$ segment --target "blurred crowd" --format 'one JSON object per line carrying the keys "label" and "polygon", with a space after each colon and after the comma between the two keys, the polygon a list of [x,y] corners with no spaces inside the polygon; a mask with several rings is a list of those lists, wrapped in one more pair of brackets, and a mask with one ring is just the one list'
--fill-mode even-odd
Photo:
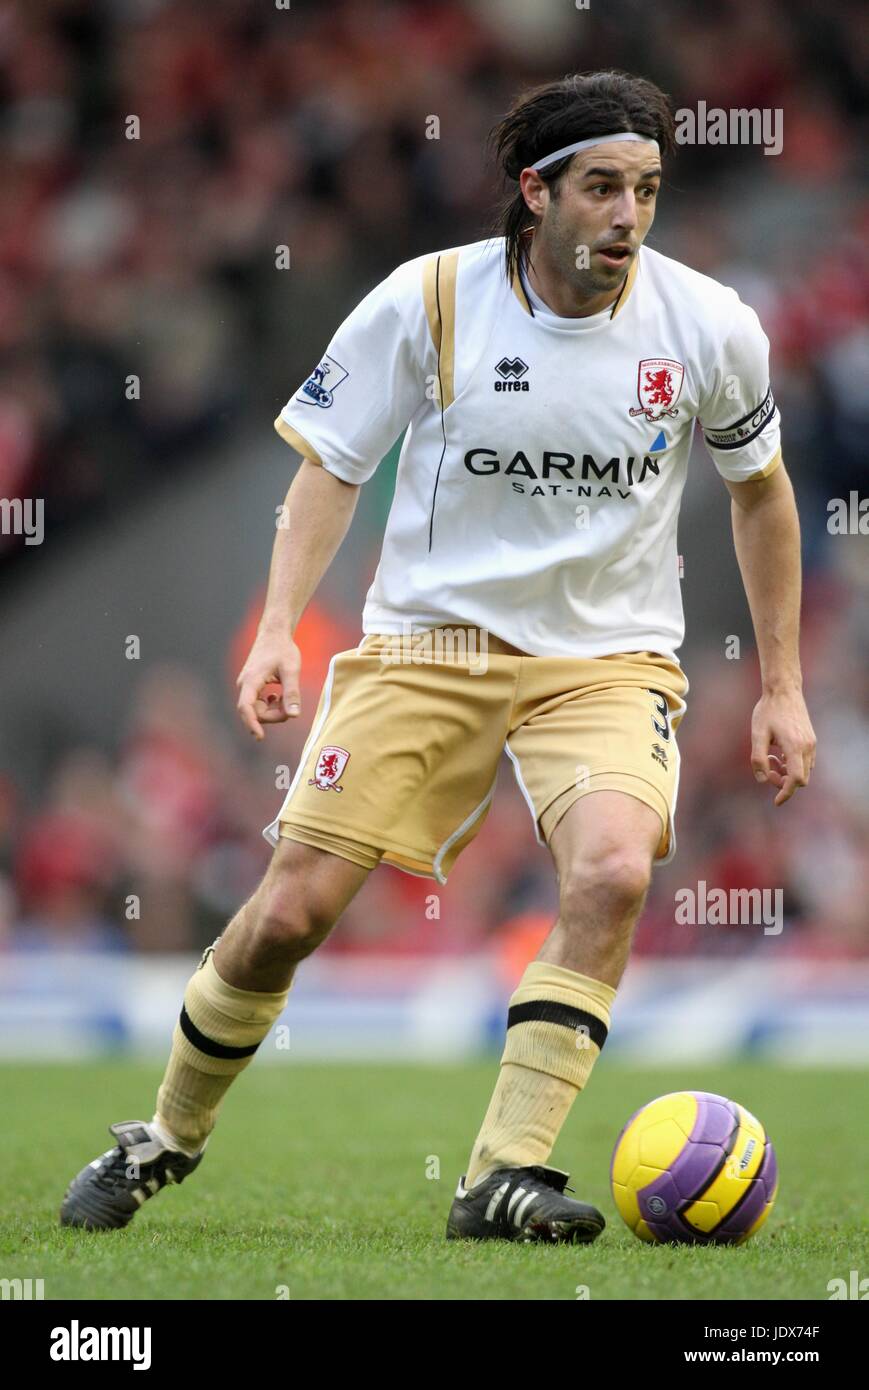
{"label": "blurred crowd", "polygon": [[[821,748],[812,792],[773,814],[748,768],[748,723],[757,680],[752,661],[695,660],[684,730],[676,863],[659,871],[639,935],[639,950],[679,953],[766,949],[857,954],[869,952],[869,751],[864,584],[845,537],[832,563],[824,501],[859,488],[869,428],[869,201],[858,183],[869,59],[869,11],[855,0],[819,8],[814,0],[612,1],[584,10],[550,0],[524,5],[506,0],[264,4],[249,0],[37,0],[0,6],[0,497],[45,497],[48,532],[73,534],[103,512],[128,504],[155,479],[189,466],[216,440],[257,420],[265,430],[352,305],[402,259],[485,236],[500,181],[483,163],[486,132],[522,86],[575,70],[617,66],[653,77],[681,107],[782,108],[785,145],[776,158],[751,147],[682,147],[667,176],[652,245],[734,286],[758,311],[772,343],[774,389],[785,421],[786,458],[804,507],[807,567],[804,665]],[[209,942],[261,874],[269,852],[258,834],[283,799],[272,774],[220,716],[192,667],[147,672],[115,753],[73,746],[39,795],[0,779],[0,942],[31,948],[61,944],[147,950],[193,949]],[[506,768],[487,824],[444,888],[385,869],[373,875],[327,949],[451,950],[533,938],[556,906],[548,855],[535,844],[524,804]],[[672,894],[703,879],[719,886],[784,885],[788,929],[774,944],[755,930],[676,927]],[[275,732],[272,745],[292,768],[308,725]],[[20,538],[0,534],[0,566],[20,559]],[[348,615],[330,615],[337,633]]]}
{"label": "blurred crowd", "polygon": [[[288,7],[245,0],[32,0],[27,6],[1,0],[0,25],[0,497],[44,497],[49,530],[113,509],[162,472],[176,470],[252,411],[267,419],[299,383],[350,306],[401,259],[482,236],[499,182],[484,161],[486,131],[521,86],[573,70],[615,65],[651,76],[683,107],[782,108],[784,149],[771,159],[755,147],[683,146],[665,183],[662,249],[734,284],[759,311],[773,342],[777,388],[798,445],[790,464],[808,480],[819,445],[825,445],[825,487],[853,480],[866,431],[867,289],[866,251],[869,207],[855,180],[864,131],[861,81],[869,67],[869,17],[859,0],[819,8],[815,0],[613,1],[583,9],[548,0],[525,6],[508,1],[296,0]],[[20,550],[20,538],[3,536],[0,553]]]}

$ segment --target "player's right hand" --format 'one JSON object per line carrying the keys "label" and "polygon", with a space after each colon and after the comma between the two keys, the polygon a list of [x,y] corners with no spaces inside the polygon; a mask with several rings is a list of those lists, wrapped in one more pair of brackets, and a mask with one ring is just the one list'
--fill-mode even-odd
{"label": "player's right hand", "polygon": [[237,709],[243,724],[256,739],[261,740],[265,737],[264,725],[298,717],[301,705],[299,692],[301,657],[298,647],[289,635],[264,632],[258,635],[237,679],[239,690]]}

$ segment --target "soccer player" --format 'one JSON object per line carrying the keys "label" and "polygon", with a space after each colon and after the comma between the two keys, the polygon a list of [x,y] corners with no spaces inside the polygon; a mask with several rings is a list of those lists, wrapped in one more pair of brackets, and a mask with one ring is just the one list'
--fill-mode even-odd
{"label": "soccer player", "polygon": [[[607,1037],[613,1002],[654,865],[672,857],[679,764],[676,737],[688,686],[676,654],[683,637],[676,531],[695,421],[732,498],[732,534],[756,634],[762,685],[752,720],[751,768],[781,807],[809,778],[816,744],[802,694],[798,646],[800,590],[799,527],[768,376],[768,343],[755,314],[731,289],[645,246],[675,130],[668,101],[651,82],[618,72],[571,76],[524,93],[492,133],[501,168],[513,185],[495,237],[403,263],[365,297],[334,335],[317,367],[281,412],[275,427],[303,459],[287,496],[289,526],[277,531],[264,616],[240,678],[240,718],[258,740],[269,723],[300,716],[296,624],[347,531],[361,486],[407,426],[379,567],[365,604],[361,645],[334,656],[293,783],[267,835],[275,851],[262,883],[204,957],[188,986],[153,1119],[110,1126],[117,1144],[74,1178],[61,1209],[64,1224],[123,1227],[148,1197],[197,1168],[226,1092],[283,1010],[297,966],[326,937],[366,877],[382,861],[442,882],[487,815],[502,748],[508,752],[540,840],[551,852],[560,892],[559,918],[510,1000],[501,1070],[448,1219],[448,1237],[590,1242],[605,1225],[599,1210],[564,1193],[568,1175],[546,1166],[555,1140]],[[282,687],[277,707],[263,697],[270,681]]]}

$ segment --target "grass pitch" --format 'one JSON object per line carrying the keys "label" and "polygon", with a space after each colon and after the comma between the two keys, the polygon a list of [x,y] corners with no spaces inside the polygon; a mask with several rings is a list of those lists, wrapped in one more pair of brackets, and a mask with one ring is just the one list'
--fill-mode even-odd
{"label": "grass pitch", "polygon": [[[527,1247],[502,1243],[448,1243],[442,1238],[448,1209],[495,1081],[497,1059],[463,1066],[254,1064],[233,1086],[202,1167],[182,1186],[159,1193],[123,1232],[87,1233],[60,1229],[56,1214],[68,1179],[111,1143],[105,1125],[116,1120],[150,1117],[162,1067],[124,1061],[61,1065],[8,1065],[0,1068],[5,1120],[0,1136],[0,1164],[5,1192],[0,1229],[0,1277],[44,1279],[46,1299],[451,1300],[574,1300],[583,1285],[592,1299],[828,1299],[828,1280],[869,1273],[869,1201],[866,1194],[865,1116],[854,1095],[863,1080],[855,1071],[785,1070],[757,1063],[637,1071],[601,1059],[587,1092],[576,1103],[550,1161],[569,1172],[575,1193],[605,1211],[608,1228],[591,1247]],[[781,1179],[777,1204],[763,1229],[744,1248],[649,1247],[622,1225],[608,1189],[608,1164],[614,1140],[629,1114],[654,1096],[683,1087],[717,1091],[743,1103],[763,1120],[778,1152]]]}

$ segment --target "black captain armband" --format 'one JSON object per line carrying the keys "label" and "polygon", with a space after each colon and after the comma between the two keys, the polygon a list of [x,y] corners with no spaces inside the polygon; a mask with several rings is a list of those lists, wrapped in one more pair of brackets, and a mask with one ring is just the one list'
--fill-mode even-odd
{"label": "black captain armband", "polygon": [[776,408],[770,387],[761,404],[753,410],[731,425],[722,429],[703,429],[704,439],[708,446],[721,450],[736,449],[749,443],[760,434],[773,417]]}

